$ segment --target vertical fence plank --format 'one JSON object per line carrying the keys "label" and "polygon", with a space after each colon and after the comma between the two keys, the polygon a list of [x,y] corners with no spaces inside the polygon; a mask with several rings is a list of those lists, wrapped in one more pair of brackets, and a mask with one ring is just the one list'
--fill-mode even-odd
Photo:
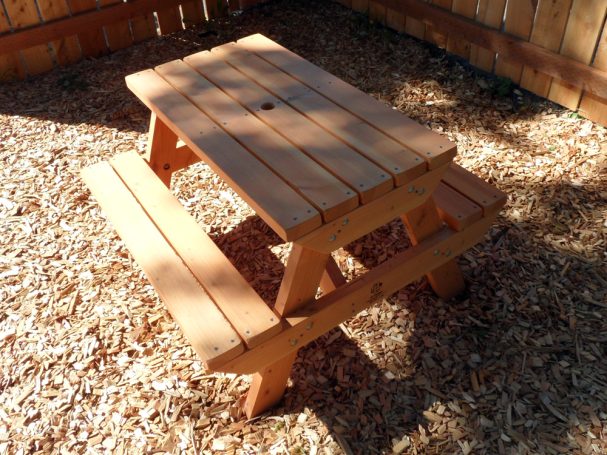
{"label": "vertical fence plank", "polygon": [[[562,0],[558,3],[551,0],[541,0],[538,7],[530,40],[530,42],[538,45],[551,51],[558,52],[565,30],[572,2],[572,0]],[[543,97],[547,96],[549,91],[552,79],[551,77],[533,68],[528,67],[524,67],[520,83],[521,87],[526,89]]]}
{"label": "vertical fence plank", "polygon": [[185,3],[181,5],[183,18],[183,23],[186,28],[189,28],[195,25],[204,21],[204,11],[203,6],[201,0],[194,0]]}
{"label": "vertical fence plank", "polygon": [[[604,99],[590,93],[585,93],[580,104],[580,112],[586,117],[607,127],[607,99]],[[601,39],[594,59],[593,66],[604,71],[607,71],[607,25],[605,25],[603,31]]]}
{"label": "vertical fence plank", "polygon": [[386,7],[374,1],[369,1],[369,15],[370,19],[374,21],[382,24],[386,24]]}
{"label": "vertical fence plank", "polygon": [[[130,46],[133,42],[128,21],[120,21],[120,22],[104,26],[108,45],[111,51],[125,48]],[[100,0],[100,6],[102,7],[120,3],[124,0]]]}
{"label": "vertical fence plank", "polygon": [[[11,23],[14,29],[18,29],[29,26],[35,25],[40,23],[40,21],[34,0],[5,0],[4,3]],[[47,44],[32,47],[21,51],[28,74],[39,74],[47,71],[53,68],[53,61]]]}
{"label": "vertical fence plank", "polygon": [[135,17],[130,20],[133,37],[134,42],[140,42],[153,37],[157,36],[157,32],[154,17],[152,13],[149,13],[144,15]]}
{"label": "vertical fence plank", "polygon": [[[448,36],[435,30],[433,27],[427,25],[425,33],[425,40],[431,43],[436,45],[441,48],[446,48],[448,39]],[[452,6],[453,0],[430,0],[430,3],[447,10],[451,10]]]}
{"label": "vertical fence plank", "polygon": [[[447,51],[453,53],[465,59],[469,59],[470,53],[470,43],[466,40],[455,36],[451,36],[448,38]],[[453,0],[452,5],[452,12],[459,14],[468,18],[474,18],[476,14],[478,0]]]}
{"label": "vertical fence plank", "polygon": [[396,31],[400,33],[404,33],[405,29],[405,18],[404,14],[394,10],[390,8],[387,8],[386,13],[386,25]]}
{"label": "vertical fence plank", "polygon": [[229,5],[227,0],[204,0],[204,4],[206,16],[208,20],[218,17],[224,16],[228,14]]}
{"label": "vertical fence plank", "polygon": [[[25,71],[19,57],[19,53],[14,53],[4,54],[0,54],[0,81],[11,80],[17,78],[23,78],[25,75]],[[9,21],[6,17],[1,2],[0,5],[0,33],[2,33],[10,31]]]}
{"label": "vertical fence plank", "polygon": [[[479,3],[476,17],[476,21],[493,28],[498,29],[502,26],[503,18],[506,5],[506,0],[479,0]],[[487,72],[492,72],[494,67],[496,56],[495,52],[471,43],[470,52],[470,63],[475,66]]]}
{"label": "vertical fence plank", "polygon": [[[81,50],[76,36],[72,35],[53,41],[51,44],[54,50],[58,64],[64,66],[79,61],[81,57]],[[44,21],[48,21],[69,16],[70,14],[69,8],[65,0],[58,0],[54,1],[44,0],[38,0],[38,4],[41,16]]]}
{"label": "vertical fence plank", "polygon": [[[595,48],[595,44],[599,37],[607,9],[607,2],[603,0],[574,0],[561,47],[561,54],[586,64],[590,64]],[[559,80],[553,80],[548,96],[551,100],[575,111],[578,107],[582,90]]]}
{"label": "vertical fence plank", "polygon": [[[426,25],[421,21],[416,19],[409,16],[405,16],[405,32],[410,35],[419,39],[423,40],[425,36],[426,29]],[[426,2],[429,0],[422,0]]]}
{"label": "vertical fence plank", "polygon": [[362,13],[367,14],[369,9],[369,0],[352,0],[352,9],[358,12]]}
{"label": "vertical fence plank", "polygon": [[[99,29],[84,32],[77,35],[83,55],[87,57],[96,57],[107,53],[107,48],[103,31],[100,27]],[[68,0],[72,13],[78,13],[92,10],[97,8],[96,0]]]}
{"label": "vertical fence plank", "polygon": [[[528,40],[532,30],[535,13],[535,8],[537,5],[537,0],[508,0],[506,8],[506,16],[504,24],[504,31],[525,40]],[[508,78],[518,85],[522,74],[522,65],[510,59],[504,58],[498,54],[495,70],[495,74],[499,76]]]}
{"label": "vertical fence plank", "polygon": [[178,7],[173,7],[157,12],[157,17],[161,35],[169,34],[177,31],[182,30],[182,22],[180,14]]}

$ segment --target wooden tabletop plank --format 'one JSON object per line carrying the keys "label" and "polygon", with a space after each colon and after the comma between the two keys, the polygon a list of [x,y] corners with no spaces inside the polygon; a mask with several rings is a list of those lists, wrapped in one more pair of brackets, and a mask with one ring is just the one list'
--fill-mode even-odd
{"label": "wooden tabletop plank", "polygon": [[286,138],[339,179],[358,192],[361,202],[366,203],[393,189],[393,181],[389,174],[302,115],[216,56],[208,52],[202,52],[187,57],[183,60],[266,123]]}
{"label": "wooden tabletop plank", "polygon": [[254,54],[250,53],[235,43],[231,43],[212,49],[213,53],[217,52],[226,61],[278,97],[359,152],[392,175],[397,186],[401,186],[426,172],[426,163],[419,156],[344,109]]}
{"label": "wooden tabletop plank", "polygon": [[297,238],[322,224],[321,216],[316,209],[237,142],[190,102],[159,75],[152,70],[146,70],[126,77],[127,86],[135,93],[137,97],[180,137],[186,145],[204,161],[220,176],[286,241]]}
{"label": "wooden tabletop plank", "polygon": [[406,147],[412,150],[426,160],[430,169],[436,168],[451,161],[456,154],[456,145],[442,136],[428,129],[381,102],[372,98],[361,91],[260,34],[256,34],[239,40],[238,44],[276,66],[321,94],[383,132]]}
{"label": "wooden tabletop plank", "polygon": [[277,174],[312,203],[322,213],[324,221],[329,221],[359,206],[356,192],[341,182],[264,123],[245,109],[188,65],[179,59],[159,66],[154,70],[244,146],[253,153]]}
{"label": "wooden tabletop plank", "polygon": [[196,351],[211,369],[213,365],[223,363],[244,351],[244,345],[232,327],[165,239],[133,196],[107,162],[101,162],[82,170],[83,178],[114,227],[158,293]]}
{"label": "wooden tabletop plank", "polygon": [[269,339],[281,330],[279,319],[264,301],[258,295],[210,238],[201,229],[197,222],[184,208],[141,157],[134,152],[127,152],[115,157],[109,162],[155,224],[227,318],[249,348]]}

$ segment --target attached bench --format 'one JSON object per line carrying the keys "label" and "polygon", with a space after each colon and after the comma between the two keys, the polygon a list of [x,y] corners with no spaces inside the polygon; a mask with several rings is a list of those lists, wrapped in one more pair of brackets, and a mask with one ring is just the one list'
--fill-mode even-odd
{"label": "attached bench", "polygon": [[[253,373],[273,361],[274,357],[264,355],[270,346],[273,353],[281,341],[322,316],[323,323],[316,326],[315,330],[307,330],[306,343],[318,337],[376,301],[365,301],[344,313],[338,309],[344,305],[334,296],[329,300],[321,298],[311,308],[305,308],[283,321],[268,307],[151,169],[147,162],[133,151],[116,156],[108,162],[101,162],[82,170],[83,178],[105,213],[194,348],[209,370],[242,373]],[[476,242],[477,232],[486,230],[506,200],[504,194],[471,173],[456,165],[451,165],[433,195],[443,221],[450,226],[370,272],[381,276],[395,264],[408,262],[403,256],[424,255],[424,251],[442,251],[446,258],[460,253]],[[420,264],[416,270],[407,270],[407,280],[411,282],[429,272]],[[289,348],[279,348],[276,356],[282,356],[302,346],[289,342]],[[385,277],[382,297],[398,290],[387,286]]]}

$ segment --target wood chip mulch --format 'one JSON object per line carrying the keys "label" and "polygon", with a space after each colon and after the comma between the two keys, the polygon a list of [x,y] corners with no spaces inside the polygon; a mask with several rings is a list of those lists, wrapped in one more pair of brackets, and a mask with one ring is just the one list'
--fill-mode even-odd
{"label": "wood chip mulch", "polygon": [[[269,453],[273,454],[474,453],[484,454],[567,453],[599,454],[607,452],[607,130],[562,108],[479,73],[437,49],[381,27],[333,2],[276,1],[233,17],[131,47],[107,57],[86,61],[30,80],[0,85],[0,453]],[[123,151],[144,150],[149,113],[125,87],[123,77],[130,73],[259,31],[459,144],[459,163],[507,192],[510,200],[484,241],[460,258],[469,286],[466,296],[447,302],[438,299],[421,279],[300,351],[286,396],[278,407],[251,422],[241,416],[238,404],[251,379],[206,372],[79,178],[79,168]],[[288,249],[233,192],[201,163],[174,178],[176,194],[269,303],[275,297]],[[336,258],[349,279],[408,245],[401,225],[395,222],[352,244]]]}

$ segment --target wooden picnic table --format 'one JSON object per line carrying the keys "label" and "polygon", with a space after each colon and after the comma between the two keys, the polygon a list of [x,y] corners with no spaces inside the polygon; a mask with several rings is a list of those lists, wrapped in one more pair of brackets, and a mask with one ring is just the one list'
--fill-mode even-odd
{"label": "wooden picnic table", "polygon": [[[128,76],[127,85],[152,112],[147,162],[133,151],[84,169],[84,179],[209,370],[255,375],[244,408],[249,417],[260,413],[281,399],[298,349],[424,274],[438,295],[447,299],[462,291],[465,282],[454,258],[482,239],[506,199],[503,193],[452,162],[457,150],[454,144],[265,37],[258,34]],[[274,308],[268,307],[169,191],[172,173],[200,160],[224,179],[282,239],[293,244]],[[330,253],[400,216],[405,225],[413,246],[347,284]],[[320,284],[324,296],[315,299]]]}

